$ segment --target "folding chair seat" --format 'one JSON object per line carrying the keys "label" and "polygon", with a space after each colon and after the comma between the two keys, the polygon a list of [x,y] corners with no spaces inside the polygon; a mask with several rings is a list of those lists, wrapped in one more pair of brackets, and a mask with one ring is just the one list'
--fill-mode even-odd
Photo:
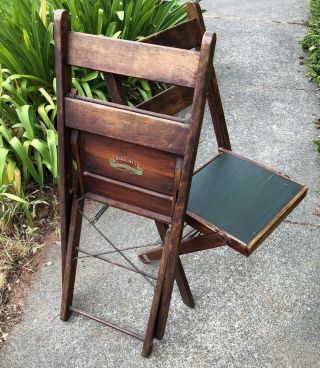
{"label": "folding chair seat", "polygon": [[229,245],[236,244],[246,255],[250,255],[253,251],[279,223],[297,204],[305,194],[306,188],[273,170],[226,150],[221,150],[220,154],[194,174],[191,189],[188,206],[188,217],[202,219],[225,234],[229,239]]}
{"label": "folding chair seat", "polygon": [[[212,62],[216,39],[215,34],[205,31],[201,10],[198,3],[190,3],[187,8],[188,20],[180,25],[137,42],[118,40],[72,32],[69,13],[59,10],[55,15],[55,30],[58,115],[62,270],[63,281],[60,319],[67,321],[71,312],[77,312],[144,342],[142,356],[149,356],[155,338],[159,340],[164,336],[174,281],[176,281],[184,303],[191,308],[195,305],[179,255],[228,245],[247,257],[306,195],[307,188],[266,167],[237,155],[232,152],[216,77]],[[109,263],[139,274],[154,287],[154,294],[145,336],[138,334],[92,316],[73,305],[73,298],[78,252],[104,260]],[[143,262],[161,259],[157,277],[140,269],[125,254],[126,249],[122,250],[109,239],[90,221],[90,223],[125,261],[126,265],[113,262],[79,247],[82,219],[87,218],[83,211],[86,198],[155,220],[161,240],[160,246],[138,255]],[[112,102],[99,101],[78,96],[72,88],[72,66],[102,71]],[[174,85],[167,90],[134,108],[128,107],[121,80],[130,76]],[[194,173],[194,168],[206,99],[209,106],[220,154]],[[191,113],[182,118],[171,116],[192,105]],[[195,229],[183,239],[183,230],[185,222]]]}
{"label": "folding chair seat", "polygon": [[[228,245],[245,256],[250,256],[266,238],[300,202],[306,195],[308,188],[291,180],[286,176],[272,169],[225,149],[220,149],[220,153],[196,171],[193,176],[186,216],[186,222],[200,233],[200,237],[184,240],[181,245],[180,254],[186,254]],[[162,248],[156,248],[140,254],[140,259],[145,263],[159,259],[162,253]]]}

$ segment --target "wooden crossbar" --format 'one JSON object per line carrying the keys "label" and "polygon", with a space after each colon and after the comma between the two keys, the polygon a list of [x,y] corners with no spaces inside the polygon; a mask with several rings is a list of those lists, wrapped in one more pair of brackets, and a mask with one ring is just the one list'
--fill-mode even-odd
{"label": "wooden crossbar", "polygon": [[189,128],[187,124],[172,120],[144,114],[138,111],[124,109],[88,102],[66,97],[65,102],[66,111],[65,118],[65,124],[67,127],[101,135],[161,150],[167,152],[183,155]]}
{"label": "wooden crossbar", "polygon": [[163,92],[155,96],[147,101],[142,103],[136,107],[140,109],[168,115],[174,115],[178,113],[191,105],[193,100],[194,90],[190,88],[178,86],[174,86]]}
{"label": "wooden crossbar", "polygon": [[141,341],[144,341],[144,336],[140,334],[133,331],[131,331],[115,324],[105,320],[103,320],[94,316],[89,313],[86,312],[81,309],[74,306],[70,306],[69,309],[72,311],[84,316],[101,324],[111,328],[118,331],[135,338]]}
{"label": "wooden crossbar", "polygon": [[98,175],[89,172],[85,172],[84,175],[86,179],[87,192],[92,193],[139,208],[143,211],[143,209],[167,216],[170,218],[171,214],[173,198],[170,196],[125,183]]}
{"label": "wooden crossbar", "polygon": [[199,32],[196,19],[192,19],[184,22],[180,24],[166,30],[159,32],[147,37],[140,40],[139,42],[165,46],[168,47],[174,47],[182,49],[192,49],[198,46],[202,42],[199,39],[198,34]]}
{"label": "wooden crossbar", "polygon": [[194,87],[197,79],[197,74],[199,63],[199,52],[172,48],[148,44],[122,40],[117,40],[110,38],[91,35],[81,33],[69,32],[68,37],[67,63],[70,65],[98,70],[100,71],[145,79],[190,87]]}

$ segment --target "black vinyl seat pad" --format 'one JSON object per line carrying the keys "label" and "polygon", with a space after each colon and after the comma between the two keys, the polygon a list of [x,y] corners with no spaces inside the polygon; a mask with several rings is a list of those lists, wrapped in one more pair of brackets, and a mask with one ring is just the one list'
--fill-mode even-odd
{"label": "black vinyl seat pad", "polygon": [[283,176],[230,153],[223,153],[194,175],[192,183],[188,206],[188,210],[240,240],[248,245],[304,187]]}

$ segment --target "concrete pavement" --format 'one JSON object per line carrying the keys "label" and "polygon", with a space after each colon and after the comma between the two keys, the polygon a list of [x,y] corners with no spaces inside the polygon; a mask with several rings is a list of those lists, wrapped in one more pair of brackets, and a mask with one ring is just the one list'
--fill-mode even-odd
{"label": "concrete pavement", "polygon": [[[53,244],[47,255],[47,260],[53,262],[52,266],[44,267],[36,278],[26,302],[24,319],[15,329],[0,352],[0,367],[15,368],[114,368],[162,367],[271,368],[320,368],[320,219],[315,213],[320,198],[314,189],[320,185],[320,166],[312,141],[316,133],[312,123],[319,115],[319,100],[314,85],[308,82],[305,66],[299,64],[301,52],[298,41],[306,31],[304,23],[308,16],[308,0],[265,1],[231,0],[202,0],[202,6],[207,9],[205,20],[208,29],[218,33],[215,63],[234,151],[272,166],[310,187],[308,196],[281,227],[276,230],[251,258],[247,259],[228,248],[224,248],[186,256],[182,259],[195,297],[196,307],[193,311],[185,307],[175,288],[165,339],[155,343],[153,355],[148,359],[140,357],[141,345],[137,341],[76,315],[66,324],[59,320],[60,286],[60,272],[59,245]],[[75,304],[99,316],[143,332],[149,313],[152,291],[142,278],[100,263],[95,260],[81,260],[75,295]],[[98,221],[98,226],[117,244],[143,244],[157,240],[157,233],[152,222],[111,209]],[[211,122],[206,112],[197,164],[204,162],[216,151]],[[85,224],[81,243],[92,251],[109,249],[100,236]],[[94,214],[100,206],[88,205],[87,213]],[[158,265],[150,265],[144,269],[155,271]],[[137,260],[133,252],[130,259]]]}

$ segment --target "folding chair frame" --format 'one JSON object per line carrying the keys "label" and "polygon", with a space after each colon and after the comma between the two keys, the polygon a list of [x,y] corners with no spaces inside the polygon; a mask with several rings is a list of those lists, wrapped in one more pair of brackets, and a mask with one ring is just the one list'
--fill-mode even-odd
{"label": "folding chair frame", "polygon": [[[89,99],[77,97],[72,93],[71,78],[71,65],[90,67],[96,69],[97,64],[88,57],[79,61],[68,55],[68,43],[70,31],[70,17],[66,11],[58,11],[55,15],[55,29],[58,115],[61,221],[61,239],[63,290],[61,313],[61,320],[67,320],[71,311],[77,312],[144,342],[142,356],[148,356],[151,352],[154,338],[161,340],[164,335],[172,293],[175,279],[184,303],[190,307],[194,307],[193,297],[179,255],[220,247],[227,245],[244,255],[249,256],[257,247],[295,207],[307,193],[307,187],[303,188],[297,195],[254,240],[248,245],[186,209],[188,201],[204,110],[206,99],[209,106],[216,138],[220,153],[231,153],[231,147],[215,71],[212,62],[216,36],[206,32],[200,5],[192,2],[187,5],[188,20],[168,30],[155,34],[136,43],[163,46],[169,51],[171,48],[188,50],[195,49],[200,52],[197,82],[193,85],[187,81],[182,82],[175,76],[177,83],[171,83],[176,85],[137,106],[141,113],[156,118],[157,114],[174,115],[192,104],[192,112],[187,116],[186,121],[190,127],[183,156],[176,168],[176,194],[172,204],[173,212],[170,217],[135,209],[131,206],[122,204],[85,191],[84,179],[80,176],[82,171],[78,148],[79,138],[76,124],[66,127],[66,96],[76,101],[68,104],[85,102]],[[99,255],[94,255],[79,248],[79,244],[82,221],[84,201],[85,197],[154,219],[163,245],[138,255],[145,264],[154,260],[161,260],[149,319],[145,337],[138,334],[92,316],[72,305],[73,292],[78,255],[78,251],[141,274],[150,284],[153,276],[136,268],[110,240],[104,237],[114,247],[114,252],[118,252],[130,263],[129,267],[113,263]],[[122,85],[122,79],[129,75],[123,76],[116,67],[110,69],[101,67],[112,102],[119,108],[123,104],[123,111],[128,111],[128,104]],[[182,239],[183,229],[185,222],[201,234]],[[78,167],[78,176],[72,177],[72,157],[76,160]],[[95,101],[99,105],[112,107],[109,103]],[[208,163],[195,172],[202,170]]]}
{"label": "folding chair frame", "polygon": [[[78,149],[78,126],[66,125],[67,102],[72,107],[71,101],[66,101],[66,97],[72,98],[71,87],[71,65],[83,66],[104,71],[107,85],[113,101],[123,104],[127,103],[115,70],[109,71],[107,67],[98,68],[98,64],[88,58],[77,60],[74,53],[71,57],[68,53],[68,44],[71,36],[75,44],[81,41],[81,35],[72,34],[69,14],[65,11],[58,11],[55,15],[55,29],[58,117],[59,153],[61,220],[61,235],[63,286],[63,291],[61,311],[61,320],[68,320],[71,310],[80,313],[144,341],[142,354],[146,356],[150,355],[154,338],[162,338],[166,323],[172,292],[175,277],[184,301],[188,306],[193,307],[194,303],[190,289],[186,279],[178,253],[182,235],[188,199],[207,94],[210,89],[211,96],[216,86],[210,78],[212,71],[212,62],[216,36],[210,33],[199,32],[192,37],[193,45],[187,48],[197,47],[200,53],[196,60],[193,55],[189,54],[194,66],[197,59],[197,77],[191,82],[190,76],[176,76],[172,74],[173,81],[163,73],[162,81],[180,85],[185,87],[172,87],[168,94],[164,92],[160,98],[177,93],[188,97],[181,98],[181,104],[193,104],[192,113],[188,115],[186,122],[189,127],[189,132],[186,138],[183,159],[176,168],[176,197],[174,197],[172,218],[161,216],[154,216],[159,233],[163,242],[163,250],[146,334],[144,338],[136,334],[104,321],[99,320],[73,306],[72,303],[81,228],[82,222],[85,193],[81,164]],[[181,25],[169,32],[169,39],[172,39],[174,44],[181,41]],[[182,27],[197,29],[199,20],[193,19],[184,23]],[[117,202],[108,200],[106,203],[131,211],[133,207],[121,205]],[[189,15],[200,11],[197,4],[191,4],[188,9]],[[76,160],[78,167],[77,175],[73,178],[72,157]],[[85,195],[103,203],[104,199],[100,196],[94,195]],[[148,213],[141,211],[135,212],[150,217]],[[139,105],[140,109],[148,110],[147,106]],[[212,101],[212,109],[216,109],[217,105]],[[223,139],[228,141],[226,131]],[[155,36],[160,37],[166,33],[161,33]],[[95,38],[98,44],[101,39]],[[154,101],[149,101],[149,111],[150,105]],[[145,43],[152,40],[145,39]],[[220,132],[221,138],[224,133]],[[147,278],[147,274],[142,275]]]}
{"label": "folding chair frame", "polygon": [[[201,41],[203,36],[206,31],[201,9],[199,3],[193,2],[187,3],[188,20],[181,24],[168,30],[155,34],[143,39],[139,42],[186,49],[199,49],[201,45]],[[187,88],[179,86],[175,86],[136,106],[142,110],[174,115],[192,104],[194,91],[192,88]],[[218,147],[231,150],[231,146],[216,76],[213,65],[209,83],[209,87],[207,100],[210,111]],[[225,246],[229,241],[224,234],[215,229],[208,229],[204,230],[200,223],[195,224],[194,215],[186,221],[192,226],[205,234],[194,239],[188,239],[183,241],[183,245],[180,249],[180,254],[184,254],[195,251],[210,249],[217,247]],[[121,81],[121,76],[108,73],[104,73],[107,88],[112,101],[119,104],[127,105],[127,101]],[[179,256],[176,271],[176,281],[182,298],[185,304],[191,308],[195,305],[191,291]],[[145,263],[161,258],[163,247],[140,254],[140,259]],[[164,242],[165,232],[169,225],[156,221],[156,225],[160,236]],[[157,337],[162,338],[164,330]]]}

